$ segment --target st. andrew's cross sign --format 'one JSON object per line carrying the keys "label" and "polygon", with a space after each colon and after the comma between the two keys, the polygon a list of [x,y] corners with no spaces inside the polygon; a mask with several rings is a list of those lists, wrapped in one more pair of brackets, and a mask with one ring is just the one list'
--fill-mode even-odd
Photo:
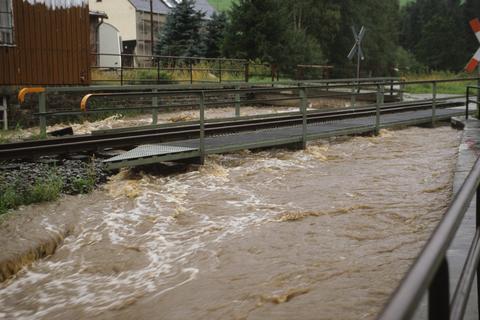
{"label": "st. andrew's cross sign", "polygon": [[[468,72],[472,72],[475,70],[479,63],[480,59],[480,48],[479,48],[466,67],[466,71]],[[477,18],[470,21],[470,25],[476,36],[479,42],[480,42],[480,20]]]}
{"label": "st. andrew's cross sign", "polygon": [[354,36],[355,42],[354,46],[353,47],[348,55],[348,60],[352,60],[356,54],[357,56],[357,78],[360,78],[360,66],[361,60],[364,60],[365,58],[361,45],[365,35],[366,31],[365,27],[363,25],[361,28],[359,33],[357,35],[356,29],[353,25],[352,27],[352,31]]}

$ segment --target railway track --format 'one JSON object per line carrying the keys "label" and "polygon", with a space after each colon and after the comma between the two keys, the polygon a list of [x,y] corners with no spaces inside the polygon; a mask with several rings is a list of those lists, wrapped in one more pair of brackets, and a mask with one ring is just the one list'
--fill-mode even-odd
{"label": "railway track", "polygon": [[[143,144],[160,143],[197,138],[199,137],[200,126],[198,122],[189,122],[172,126],[125,130],[121,132],[107,132],[100,134],[83,135],[60,138],[54,138],[46,140],[29,141],[14,143],[0,144],[0,160],[27,159],[34,159],[42,156],[53,155],[62,155],[83,152],[95,152],[107,149],[118,148],[128,148]],[[211,136],[287,126],[301,125],[303,120],[302,114],[297,113],[277,114],[245,119],[229,119],[209,122],[205,122],[205,136]],[[307,123],[320,123],[357,117],[372,116],[376,114],[376,107],[370,106],[356,109],[347,109],[335,111],[308,111],[307,116]],[[425,101],[396,103],[383,106],[381,110],[381,114],[432,108],[432,102]],[[437,108],[443,108],[464,105],[460,102],[437,102]]]}

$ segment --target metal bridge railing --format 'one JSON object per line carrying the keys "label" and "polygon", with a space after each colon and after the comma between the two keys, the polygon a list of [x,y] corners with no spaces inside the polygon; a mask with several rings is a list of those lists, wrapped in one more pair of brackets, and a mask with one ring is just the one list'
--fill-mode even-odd
{"label": "metal bridge railing", "polygon": [[[462,186],[457,193],[449,208],[415,262],[403,280],[378,318],[382,320],[400,320],[412,318],[424,294],[428,291],[428,316],[430,320],[462,319],[464,315],[473,282],[477,274],[477,282],[480,275],[478,266],[480,254],[480,191],[479,187],[480,179],[480,158],[475,164]],[[447,252],[475,195],[476,202],[476,232],[472,242],[458,282],[455,288],[452,299],[450,299],[450,281],[449,264],[447,256]],[[480,286],[476,285],[479,291]]]}
{"label": "metal bridge railing", "polygon": [[[466,93],[466,119],[470,118],[469,117],[469,105],[470,103],[474,103],[476,105],[477,109],[477,117],[479,117],[480,115],[479,109],[480,103],[480,86],[467,86]],[[476,97],[476,100],[471,100],[472,96]],[[471,92],[473,91],[476,90],[476,95]]]}

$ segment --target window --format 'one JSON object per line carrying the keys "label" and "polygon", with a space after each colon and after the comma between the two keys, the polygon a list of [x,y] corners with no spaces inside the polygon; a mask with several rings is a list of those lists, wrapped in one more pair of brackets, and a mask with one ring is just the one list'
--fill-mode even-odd
{"label": "window", "polygon": [[0,45],[14,45],[14,24],[13,17],[12,0],[0,0]]}

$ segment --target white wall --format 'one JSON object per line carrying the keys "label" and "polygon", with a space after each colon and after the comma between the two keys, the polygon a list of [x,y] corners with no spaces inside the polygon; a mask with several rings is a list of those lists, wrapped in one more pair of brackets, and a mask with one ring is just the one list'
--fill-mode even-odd
{"label": "white wall", "polygon": [[137,36],[136,33],[136,11],[135,9],[128,0],[89,0],[89,9],[92,11],[102,11],[106,13],[108,17],[107,22],[112,25],[119,30],[122,41],[131,40],[135,40]]}

